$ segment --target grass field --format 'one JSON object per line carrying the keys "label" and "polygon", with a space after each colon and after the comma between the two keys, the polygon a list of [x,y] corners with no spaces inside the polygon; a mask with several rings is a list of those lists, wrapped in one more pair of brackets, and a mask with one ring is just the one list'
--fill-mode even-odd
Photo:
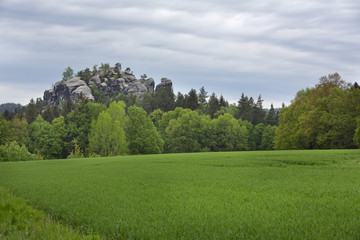
{"label": "grass field", "polygon": [[135,156],[103,158],[0,163],[0,185],[8,189],[17,196],[29,200],[31,205],[48,213],[65,224],[69,224],[84,232],[94,232],[111,239],[360,239],[360,150],[326,150],[322,151],[286,151],[252,152],[206,153]]}

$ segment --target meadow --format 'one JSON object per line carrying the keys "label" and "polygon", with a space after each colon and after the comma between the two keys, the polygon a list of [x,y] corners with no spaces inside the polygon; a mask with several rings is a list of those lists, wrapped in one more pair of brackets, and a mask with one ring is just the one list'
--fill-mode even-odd
{"label": "meadow", "polygon": [[360,150],[313,150],[311,151],[276,151],[174,154],[128,156],[99,158],[0,163],[0,185],[19,197],[27,200],[32,206],[49,214],[55,219],[85,233],[94,233],[110,239],[360,239]]}

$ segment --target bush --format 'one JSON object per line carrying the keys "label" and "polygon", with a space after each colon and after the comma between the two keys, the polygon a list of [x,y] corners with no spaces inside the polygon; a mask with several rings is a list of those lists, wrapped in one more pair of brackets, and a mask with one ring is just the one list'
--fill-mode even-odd
{"label": "bush", "polygon": [[36,160],[37,158],[35,154],[31,154],[23,144],[21,147],[16,143],[18,142],[11,142],[4,145],[0,146],[0,161],[5,161],[3,162],[10,161],[19,161]]}

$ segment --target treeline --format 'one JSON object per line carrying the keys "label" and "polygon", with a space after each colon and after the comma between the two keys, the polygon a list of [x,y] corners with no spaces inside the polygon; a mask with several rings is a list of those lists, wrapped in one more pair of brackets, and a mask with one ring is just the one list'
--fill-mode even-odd
{"label": "treeline", "polygon": [[110,156],[128,154],[143,154],[212,151],[242,151],[251,150],[351,148],[360,147],[360,89],[357,83],[353,85],[342,80],[338,73],[320,78],[320,83],[314,87],[299,91],[290,106],[281,108],[280,113],[272,107],[268,110],[263,109],[261,95],[255,100],[242,94],[237,104],[229,104],[222,96],[218,98],[214,93],[209,96],[203,87],[197,92],[193,89],[187,94],[173,94],[172,88],[163,88],[140,99],[132,95],[119,94],[111,98],[98,98],[96,103],[83,98],[75,104],[70,100],[58,106],[44,108],[44,104],[41,99],[33,100],[25,107],[18,107],[12,114],[0,115],[0,157],[1,161],[101,156]]}
{"label": "treeline", "polygon": [[338,73],[334,73],[321,77],[319,83],[313,88],[309,88],[299,91],[290,106],[283,108],[280,113],[279,120],[279,125],[277,129],[275,144],[276,149],[324,149],[353,148],[360,147],[360,88],[356,81],[353,85],[344,81]]}
{"label": "treeline", "polygon": [[81,97],[79,103],[74,103],[70,100],[58,106],[45,107],[41,99],[33,100],[25,107],[19,108],[11,115],[1,116],[1,150],[0,157],[4,161],[10,161],[16,152],[28,150],[28,157],[42,159],[93,156],[106,156],[126,154],[139,154],[210,151],[268,150],[273,149],[273,142],[278,114],[273,107],[267,111],[263,110],[261,96],[255,101],[243,94],[238,104],[229,104],[221,95],[219,99],[214,93],[209,97],[203,87],[198,93],[193,89],[187,94],[174,95],[171,88],[163,88],[152,94],[146,95],[142,100],[132,95],[119,94],[103,103],[95,103]]}

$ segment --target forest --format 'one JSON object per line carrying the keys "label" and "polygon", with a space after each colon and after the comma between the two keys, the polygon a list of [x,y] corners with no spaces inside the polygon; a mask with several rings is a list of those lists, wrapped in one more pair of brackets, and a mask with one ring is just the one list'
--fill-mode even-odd
{"label": "forest", "polygon": [[360,147],[360,85],[345,82],[338,73],[321,77],[319,83],[314,87],[300,90],[289,106],[284,106],[280,109],[263,109],[261,95],[256,99],[247,96],[243,93],[236,104],[229,104],[222,95],[218,98],[214,92],[209,96],[203,86],[198,92],[193,88],[186,94],[179,93],[174,94],[172,88],[164,88],[146,95],[141,99],[133,95],[119,94],[108,99],[93,89],[95,103],[83,97],[76,103],[70,100],[58,105],[44,107],[42,99],[31,100],[27,106],[17,106],[14,111],[5,110],[0,117],[0,161],[16,161],[38,159],[72,158],[137,154],[196,152],[239,151],[286,149],[346,149]]}

